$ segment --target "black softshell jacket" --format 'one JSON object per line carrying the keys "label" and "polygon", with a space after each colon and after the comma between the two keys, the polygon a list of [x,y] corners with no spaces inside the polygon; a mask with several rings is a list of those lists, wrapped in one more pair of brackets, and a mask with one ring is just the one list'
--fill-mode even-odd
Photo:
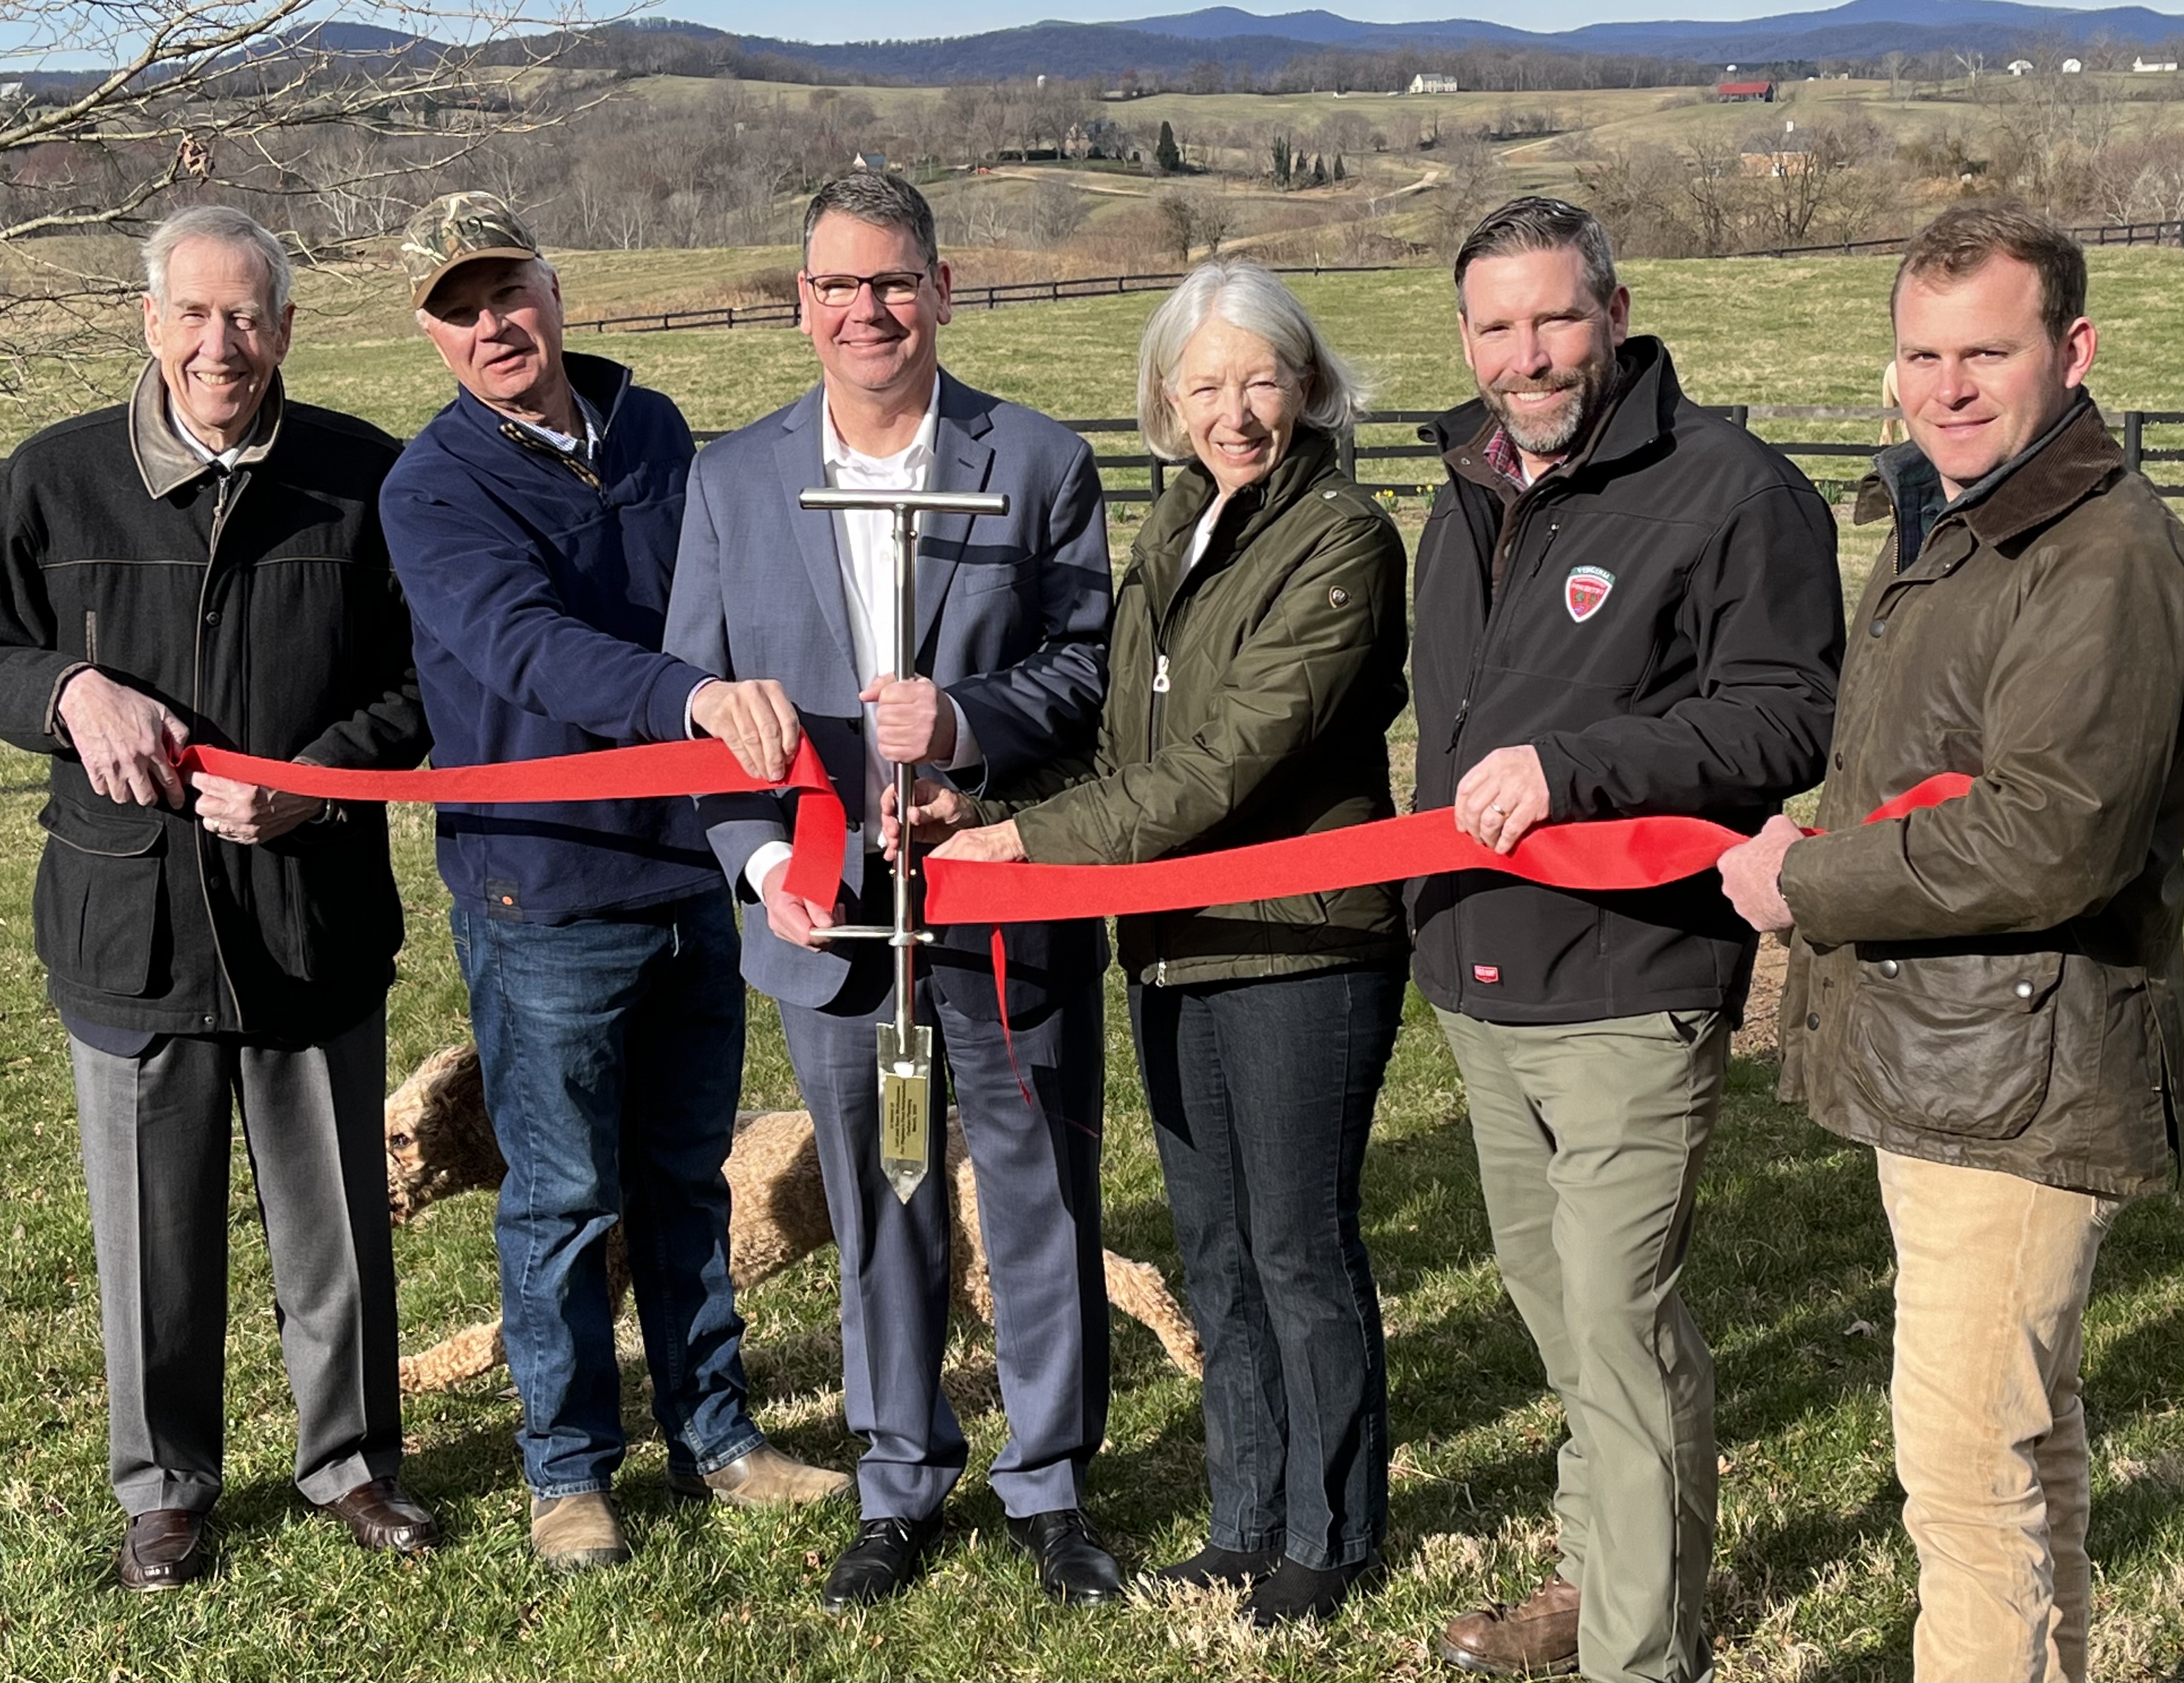
{"label": "black softshell jacket", "polygon": [[[1462,774],[1496,748],[1529,743],[1539,751],[1555,822],[1666,814],[1699,816],[1747,833],[1823,776],[1843,647],[1842,603],[1831,511],[1802,473],[1769,445],[1685,399],[1661,342],[1636,337],[1622,348],[1617,396],[1574,455],[1518,495],[1485,460],[1495,421],[1482,402],[1460,406],[1422,431],[1442,448],[1450,471],[1422,536],[1417,562],[1412,677],[1418,725],[1417,807],[1446,807]],[[1418,986],[1436,1005],[1491,1022],[1553,1024],[1685,1009],[1741,1011],[1757,941],[1708,874],[1637,894],[1567,892],[1483,871],[1415,879],[1407,888]],[[1507,543],[1498,589],[1491,582],[1496,549]]]}

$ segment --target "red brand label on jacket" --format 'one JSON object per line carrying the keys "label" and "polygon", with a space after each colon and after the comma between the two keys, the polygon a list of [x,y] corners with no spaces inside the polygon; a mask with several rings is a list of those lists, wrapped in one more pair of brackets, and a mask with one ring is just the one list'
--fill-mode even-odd
{"label": "red brand label on jacket", "polygon": [[1471,967],[1474,981],[1485,984],[1498,984],[1501,979],[1501,974],[1498,966],[1475,964]]}
{"label": "red brand label on jacket", "polygon": [[1574,568],[1566,578],[1565,593],[1566,606],[1574,621],[1582,622],[1592,616],[1604,603],[1616,582],[1613,573],[1597,566],[1583,566]]}

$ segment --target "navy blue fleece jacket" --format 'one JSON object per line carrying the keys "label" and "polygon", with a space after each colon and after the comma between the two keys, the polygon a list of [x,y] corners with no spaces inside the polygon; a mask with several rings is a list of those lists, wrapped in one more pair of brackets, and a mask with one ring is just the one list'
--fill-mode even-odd
{"label": "navy blue fleece jacket", "polygon": [[[570,354],[565,362],[575,387],[604,421],[590,464],[561,455],[464,391],[401,454],[381,493],[382,523],[415,622],[417,669],[437,766],[455,766],[527,760],[682,737],[688,694],[710,674],[660,651],[694,441],[670,399],[635,385],[629,369],[603,359]],[[719,887],[722,879],[688,799],[439,807],[437,862],[456,900],[499,917],[548,922],[644,907]]]}

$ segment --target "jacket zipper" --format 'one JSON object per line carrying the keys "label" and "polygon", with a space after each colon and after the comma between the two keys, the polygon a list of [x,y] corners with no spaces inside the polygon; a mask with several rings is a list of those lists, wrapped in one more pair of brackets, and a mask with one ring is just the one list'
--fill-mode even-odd
{"label": "jacket zipper", "polygon": [[[1507,619],[1506,605],[1519,588],[1520,582],[1508,569],[1506,561],[1500,592],[1493,591],[1490,566],[1487,581],[1489,597],[1487,614],[1474,652],[1463,692],[1451,726],[1450,738],[1444,753],[1452,758],[1457,751],[1485,653],[1496,630]],[[1513,560],[1539,504],[1534,500],[1521,510],[1517,528],[1506,539],[1508,558]],[[1547,552],[1559,532],[1559,518],[1551,518],[1546,535],[1522,582],[1527,584],[1540,571]],[[1460,964],[1457,982],[1458,1010],[1462,1009],[1468,991]],[[1461,900],[1456,906],[1459,950],[1462,945],[1464,917]]]}
{"label": "jacket zipper", "polygon": [[[249,473],[246,471],[223,473],[219,483],[194,633],[192,710],[202,718],[203,712],[203,677],[205,655],[203,634],[216,571],[218,546],[226,522],[248,482]],[[247,1028],[220,939],[219,922],[211,896],[207,850],[211,845],[208,832],[198,825],[197,846],[200,889],[222,983],[238,1027]]]}
{"label": "jacket zipper", "polygon": [[[1493,633],[1504,620],[1503,607],[1515,592],[1518,582],[1505,568],[1502,588],[1497,594],[1490,592],[1487,616],[1474,651],[1457,710],[1451,721],[1449,740],[1443,752],[1451,757],[1455,754],[1468,716],[1472,697]],[[1526,583],[1540,571],[1546,554],[1559,531],[1559,518],[1550,521],[1547,535],[1524,578]],[[1513,558],[1538,505],[1536,502],[1523,510],[1517,531],[1512,533],[1507,545]]]}
{"label": "jacket zipper", "polygon": [[584,462],[555,449],[527,432],[511,421],[505,421],[500,429],[503,436],[524,449],[558,464],[576,476],[583,484],[604,499],[604,483],[599,474]]}

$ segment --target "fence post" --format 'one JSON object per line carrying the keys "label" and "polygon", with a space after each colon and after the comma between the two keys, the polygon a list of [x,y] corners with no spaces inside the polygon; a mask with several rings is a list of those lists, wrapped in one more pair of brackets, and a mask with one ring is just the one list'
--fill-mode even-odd
{"label": "fence post", "polygon": [[1153,500],[1156,502],[1164,495],[1166,476],[1166,463],[1156,454],[1151,456],[1150,467],[1150,489]]}
{"label": "fence post", "polygon": [[2141,469],[2143,455],[2143,436],[2144,412],[2133,410],[2126,411],[2123,417],[2123,446],[2126,469],[2136,471]]}
{"label": "fence post", "polygon": [[1338,470],[1346,476],[1355,481],[1357,466],[1355,428],[1346,426],[1338,435]]}
{"label": "fence post", "polygon": [[1730,420],[1738,427],[1748,430],[1749,423],[1749,405],[1736,404],[1730,407]]}

